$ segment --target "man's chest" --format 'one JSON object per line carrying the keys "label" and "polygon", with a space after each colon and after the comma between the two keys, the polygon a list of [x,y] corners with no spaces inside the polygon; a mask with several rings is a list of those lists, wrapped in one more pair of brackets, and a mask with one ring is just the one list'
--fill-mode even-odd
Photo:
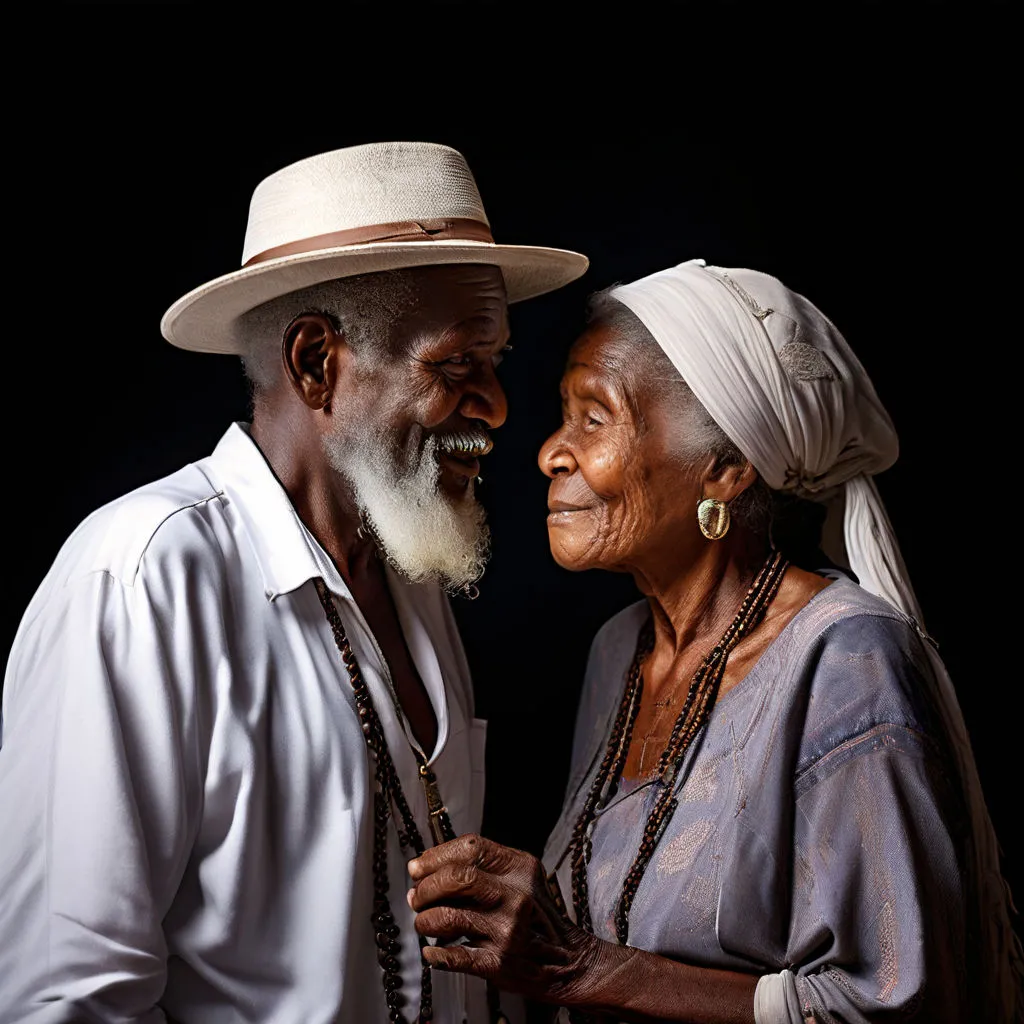
{"label": "man's chest", "polygon": [[[308,837],[326,823],[369,814],[375,773],[357,706],[351,668],[346,665],[312,586],[273,601],[238,609],[225,652],[196,665],[196,706],[203,726],[197,731],[204,800],[197,846],[211,850],[232,831],[255,829],[254,842],[275,845],[274,858],[302,857]],[[410,629],[410,645],[397,618],[379,638],[360,607],[339,600],[339,610],[360,679],[364,680],[410,807],[426,828],[427,812],[417,759],[401,717],[407,718],[431,761],[442,795],[461,830],[478,827],[478,807],[482,801],[483,725],[472,719],[467,680],[459,676],[457,660],[420,622]],[[421,716],[410,714],[402,684],[414,678],[433,727],[430,743],[416,728]],[[387,646],[404,654],[394,658],[396,668],[388,661]]]}
{"label": "man's chest", "polygon": [[366,580],[354,581],[350,584],[355,602],[367,625],[380,671],[389,690],[389,696],[397,710],[408,722],[412,735],[428,758],[434,750],[439,734],[438,716],[409,648],[392,595],[382,573]]}

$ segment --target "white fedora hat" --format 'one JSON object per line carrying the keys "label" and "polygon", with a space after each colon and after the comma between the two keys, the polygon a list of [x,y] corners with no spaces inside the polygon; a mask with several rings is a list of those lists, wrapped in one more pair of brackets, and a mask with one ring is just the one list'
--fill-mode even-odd
{"label": "white fedora hat", "polygon": [[189,292],[168,308],[161,321],[162,336],[176,346],[194,351],[243,354],[235,324],[242,314],[278,296],[330,280],[391,269],[426,265],[472,263],[501,267],[510,303],[557,289],[584,274],[589,260],[577,252],[542,247],[495,244],[474,178],[463,156],[451,147],[430,143],[390,142],[355,146],[312,156],[279,170],[258,184],[252,196],[240,269],[217,278]]}

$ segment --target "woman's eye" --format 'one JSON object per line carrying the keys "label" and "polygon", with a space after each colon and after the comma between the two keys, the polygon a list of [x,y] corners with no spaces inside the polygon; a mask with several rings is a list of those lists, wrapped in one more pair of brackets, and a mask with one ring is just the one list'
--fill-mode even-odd
{"label": "woman's eye", "polygon": [[466,366],[470,364],[470,359],[466,354],[462,354],[448,358],[444,361],[446,365],[459,366]]}

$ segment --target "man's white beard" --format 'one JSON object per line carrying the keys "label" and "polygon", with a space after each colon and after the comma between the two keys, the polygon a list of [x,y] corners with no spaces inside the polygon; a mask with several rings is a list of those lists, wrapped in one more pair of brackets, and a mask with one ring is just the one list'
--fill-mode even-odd
{"label": "man's white beard", "polygon": [[391,565],[412,582],[436,580],[451,592],[464,590],[483,574],[489,552],[489,532],[485,520],[485,512],[474,496],[472,482],[462,497],[450,498],[440,486],[440,465],[437,460],[438,441],[436,435],[428,435],[413,466],[403,466],[400,451],[391,435],[326,437],[323,443],[331,465],[351,483],[359,510]]}

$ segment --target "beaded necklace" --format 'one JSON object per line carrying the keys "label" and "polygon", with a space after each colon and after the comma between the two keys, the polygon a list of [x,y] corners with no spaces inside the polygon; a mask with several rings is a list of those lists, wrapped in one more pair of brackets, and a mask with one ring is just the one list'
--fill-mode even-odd
{"label": "beaded necklace", "polygon": [[[314,585],[351,683],[360,721],[375,773],[373,858],[374,896],[371,918],[382,972],[382,981],[391,1024],[410,1024],[400,1010],[402,980],[397,956],[401,948],[398,941],[399,929],[391,911],[387,870],[388,822],[392,805],[398,812],[398,838],[403,849],[411,847],[417,855],[424,853],[425,844],[407,801],[368,688],[363,678],[335,604],[323,579],[314,578]],[[457,838],[441,796],[435,775],[418,747],[411,745],[418,764],[418,774],[426,796],[429,826],[435,845]],[[433,1019],[431,971],[424,961],[421,976],[421,993],[417,1024],[426,1024]],[[494,1024],[509,1024],[500,1006],[497,990],[489,981],[486,986],[489,1012]],[[402,717],[396,694],[392,692],[397,716]],[[427,940],[419,936],[421,952]]]}
{"label": "beaded necklace", "polygon": [[[639,848],[623,884],[613,920],[619,944],[627,943],[630,910],[647,866],[665,828],[677,806],[673,785],[689,748],[706,723],[715,702],[730,651],[762,620],[790,563],[773,549],[753,581],[736,615],[716,645],[707,653],[694,675],[671,734],[659,760],[657,769],[659,792],[646,821]],[[592,827],[598,810],[602,809],[615,793],[624,767],[643,691],[642,663],[653,648],[654,632],[650,619],[640,632],[634,657],[603,759],[575,825],[570,844],[572,871],[572,897],[578,925],[593,934],[586,869],[592,853]]]}
{"label": "beaded necklace", "polygon": [[[423,853],[425,845],[404,793],[387,745],[382,725],[333,600],[323,580],[316,577],[314,584],[350,680],[362,729],[374,768],[375,781],[373,801],[373,864],[374,896],[371,920],[374,930],[385,996],[392,1024],[409,1024],[400,1007],[402,982],[398,957],[401,947],[398,941],[399,930],[390,907],[387,862],[388,823],[391,805],[397,810],[399,842],[403,848],[411,847],[417,855]],[[437,787],[436,778],[420,751],[413,747],[419,766],[419,775],[427,796],[431,830],[437,843],[456,837]],[[425,961],[422,968],[420,1005],[417,1021],[423,1024],[433,1019],[431,972]],[[421,948],[427,943],[422,935],[419,940]]]}

